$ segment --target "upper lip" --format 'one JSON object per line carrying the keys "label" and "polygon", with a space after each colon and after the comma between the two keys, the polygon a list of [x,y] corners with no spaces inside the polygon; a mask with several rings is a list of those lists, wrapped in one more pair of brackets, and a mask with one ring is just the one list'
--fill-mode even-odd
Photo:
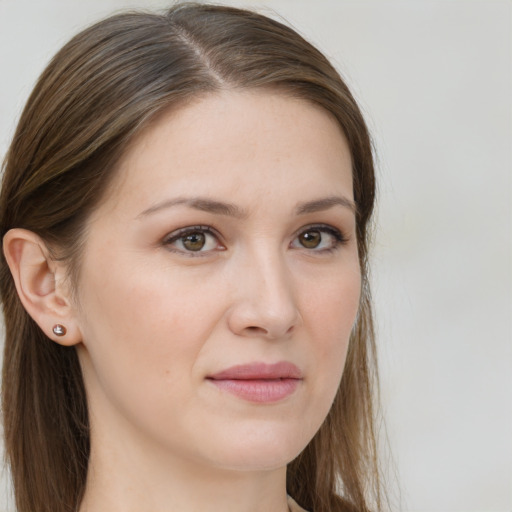
{"label": "upper lip", "polygon": [[254,380],[277,379],[302,379],[302,372],[297,366],[292,363],[285,361],[270,364],[259,362],[237,365],[230,367],[207,377],[210,379],[217,380]]}

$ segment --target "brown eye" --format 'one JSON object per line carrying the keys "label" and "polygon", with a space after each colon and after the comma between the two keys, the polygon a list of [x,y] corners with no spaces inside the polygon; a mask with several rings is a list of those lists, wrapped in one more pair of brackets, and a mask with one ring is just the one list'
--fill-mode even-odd
{"label": "brown eye", "polygon": [[190,251],[199,251],[204,248],[206,240],[204,233],[198,232],[194,232],[182,237],[182,243],[184,248]]}
{"label": "brown eye", "polygon": [[307,249],[313,253],[322,254],[326,254],[336,249],[348,241],[346,237],[342,234],[340,230],[328,225],[314,225],[309,227],[308,227],[296,235],[295,239],[291,242],[290,246],[295,249]]}
{"label": "brown eye", "polygon": [[316,230],[309,230],[311,231],[306,231],[300,234],[298,238],[301,245],[306,248],[311,249],[317,248],[320,244],[322,240],[322,236],[320,231]]}
{"label": "brown eye", "polygon": [[226,248],[220,243],[219,238],[208,226],[193,226],[178,230],[168,236],[164,241],[164,245],[174,252],[190,256],[198,256],[203,255],[217,251],[222,251]]}

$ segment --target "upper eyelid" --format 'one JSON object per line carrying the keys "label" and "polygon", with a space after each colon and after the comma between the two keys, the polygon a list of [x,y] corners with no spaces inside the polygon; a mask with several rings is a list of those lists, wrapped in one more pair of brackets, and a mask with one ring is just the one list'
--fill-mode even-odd
{"label": "upper eyelid", "polygon": [[[296,250],[300,250],[305,251],[309,254],[318,256],[330,254],[346,245],[350,241],[350,237],[346,236],[344,231],[331,225],[325,224],[313,224],[299,230],[290,243],[290,247]],[[309,231],[318,231],[326,233],[333,239],[330,243],[328,247],[321,247],[317,246],[312,248],[294,245],[301,233],[306,233]],[[300,240],[298,243],[301,244]]]}
{"label": "upper eyelid", "polygon": [[217,243],[225,249],[223,241],[217,231],[210,226],[200,225],[195,226],[191,226],[180,228],[169,233],[163,238],[161,244],[167,248],[170,251],[188,258],[197,258],[206,257],[217,251],[219,247],[215,249],[192,251],[173,246],[173,244],[188,234],[196,232],[205,233],[214,237]]}
{"label": "upper eyelid", "polygon": [[[186,233],[198,231],[202,231],[211,233],[216,236],[221,237],[223,236],[213,226],[209,225],[193,225],[179,228],[165,235],[164,239],[179,237]],[[302,226],[296,230],[293,236],[296,236],[302,232],[309,230],[307,229],[329,230],[338,232],[343,235],[343,230],[334,226],[330,224],[322,223],[312,223]]]}
{"label": "upper eyelid", "polygon": [[[220,234],[218,230],[209,225],[192,225],[175,230],[167,234],[163,239],[163,243],[167,244],[187,235],[189,233],[198,232],[202,232],[210,234],[216,238],[221,244],[225,244],[224,237]],[[313,223],[303,226],[295,231],[292,237],[292,241],[302,233],[309,230],[318,230],[327,232],[334,236],[335,234],[339,235],[339,241],[344,242],[350,240],[345,231],[330,224],[320,223]]]}
{"label": "upper eyelid", "polygon": [[306,231],[311,230],[325,231],[331,233],[331,234],[336,233],[344,240],[348,240],[345,230],[341,229],[329,224],[321,223],[315,223],[305,226],[301,227],[300,229],[295,232],[294,237],[295,237]]}
{"label": "upper eyelid", "polygon": [[193,226],[189,226],[182,228],[180,228],[165,235],[163,239],[164,243],[180,238],[184,236],[189,233],[200,232],[208,233],[216,237],[219,241],[223,238],[218,231],[211,226],[201,225],[197,225]]}

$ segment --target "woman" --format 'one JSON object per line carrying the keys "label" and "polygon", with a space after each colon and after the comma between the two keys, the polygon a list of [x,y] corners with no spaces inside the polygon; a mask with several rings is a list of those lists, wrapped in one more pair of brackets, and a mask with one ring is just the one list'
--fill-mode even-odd
{"label": "woman", "polygon": [[316,511],[378,510],[381,506],[372,413],[373,338],[367,267],[368,228],[374,201],[374,176],[370,140],[360,112],[345,84],[324,57],[292,30],[261,15],[225,7],[182,4],[161,15],[129,13],[108,18],[77,35],[51,61],[28,100],[6,160],[1,199],[2,259],[1,288],[6,327],[3,385],[5,443],[19,511],[153,511],[157,510]]}

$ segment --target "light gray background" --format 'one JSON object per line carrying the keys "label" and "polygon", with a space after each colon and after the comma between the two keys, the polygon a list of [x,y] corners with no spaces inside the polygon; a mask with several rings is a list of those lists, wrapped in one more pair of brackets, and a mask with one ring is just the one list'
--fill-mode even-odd
{"label": "light gray background", "polygon": [[[401,491],[401,511],[500,512],[512,511],[512,256],[511,224],[512,124],[512,5],[511,1],[413,1],[280,0],[223,2],[253,7],[270,14],[275,10],[320,47],[335,62],[360,101],[375,138],[380,180],[378,234],[374,251],[374,291],[377,311],[384,411]],[[81,0],[0,0],[0,154],[5,153],[15,122],[38,74],[55,51],[81,27],[113,11],[126,7],[158,8],[167,5],[165,1]],[[7,474],[2,481],[0,509],[9,510]]]}

